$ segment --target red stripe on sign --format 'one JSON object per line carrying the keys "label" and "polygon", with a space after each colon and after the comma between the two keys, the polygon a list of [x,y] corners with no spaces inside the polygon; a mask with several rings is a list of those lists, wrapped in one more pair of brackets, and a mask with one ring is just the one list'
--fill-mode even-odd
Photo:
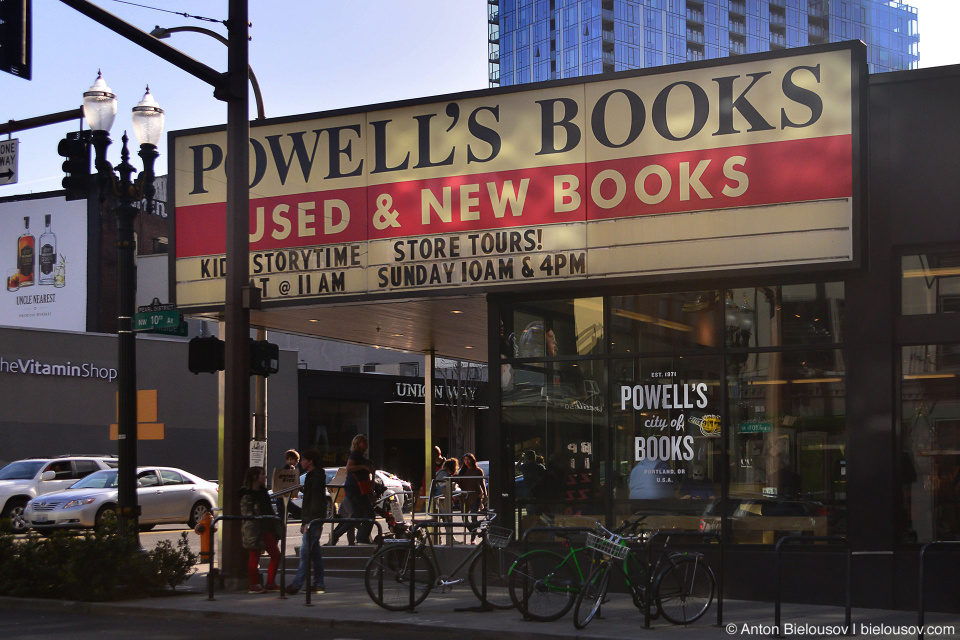
{"label": "red stripe on sign", "polygon": [[591,163],[587,165],[588,181],[586,193],[589,199],[588,218],[592,220],[643,215],[821,200],[852,196],[852,136],[843,135],[827,137],[675,153]]}
{"label": "red stripe on sign", "polygon": [[[450,233],[600,220],[609,218],[821,200],[852,196],[852,136],[836,136],[683,152],[617,160],[414,181],[251,200],[251,251]],[[176,257],[225,254],[225,204],[217,203],[176,208]]]}

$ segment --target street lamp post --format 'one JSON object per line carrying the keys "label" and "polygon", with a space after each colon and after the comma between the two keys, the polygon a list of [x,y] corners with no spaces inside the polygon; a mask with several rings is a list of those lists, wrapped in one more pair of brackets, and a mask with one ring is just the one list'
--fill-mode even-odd
{"label": "street lamp post", "polygon": [[[158,25],[149,34],[158,39],[162,39],[169,38],[172,33],[184,32],[199,33],[215,39],[229,48],[229,40],[217,32],[205,28],[192,26],[184,26],[165,28]],[[252,68],[248,63],[248,75],[251,87],[253,91],[256,103],[257,113],[257,120],[265,119],[264,105],[260,85]]]}
{"label": "street lamp post", "polygon": [[98,190],[101,205],[109,188],[117,198],[118,298],[118,520],[120,536],[133,538],[138,544],[138,519],[140,511],[137,498],[137,413],[136,346],[133,325],[136,292],[134,223],[138,210],[135,204],[145,197],[148,211],[152,208],[154,192],[154,165],[158,155],[157,146],[163,130],[164,114],[147,87],[144,97],[132,110],[133,130],[140,143],[139,155],[143,162],[143,171],[135,178],[131,178],[136,171],[129,161],[128,138],[125,131],[122,137],[121,163],[114,168],[107,159],[107,148],[111,143],[109,132],[117,111],[117,99],[99,73],[96,82],[83,96],[84,116],[92,132],[92,141],[96,154],[95,164],[98,180]]}

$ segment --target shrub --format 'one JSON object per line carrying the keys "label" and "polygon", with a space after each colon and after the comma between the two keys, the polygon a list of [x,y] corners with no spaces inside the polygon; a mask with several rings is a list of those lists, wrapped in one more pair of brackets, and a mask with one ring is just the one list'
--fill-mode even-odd
{"label": "shrub", "polygon": [[163,541],[151,552],[144,551],[131,540],[113,534],[95,533],[76,537],[59,531],[46,538],[30,534],[25,539],[17,539],[8,531],[0,531],[0,595],[54,598],[90,601],[100,601],[144,597],[162,594],[186,581],[192,573],[197,557],[190,549],[185,532],[175,546],[168,541]]}

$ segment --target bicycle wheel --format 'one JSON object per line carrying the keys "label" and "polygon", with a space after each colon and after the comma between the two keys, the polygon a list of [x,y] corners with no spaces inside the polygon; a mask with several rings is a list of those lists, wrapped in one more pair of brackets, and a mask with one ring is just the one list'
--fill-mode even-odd
{"label": "bicycle wheel", "polygon": [[468,579],[471,589],[478,598],[482,600],[482,568],[483,556],[486,556],[486,601],[496,609],[508,609],[514,606],[509,589],[509,571],[519,556],[516,552],[503,548],[494,547],[484,543],[482,551],[472,561],[468,570]]}
{"label": "bicycle wheel", "polygon": [[[410,583],[413,578],[414,594],[414,607],[423,602],[435,584],[436,576],[436,569],[431,560],[419,549],[415,549],[408,543],[392,543],[387,545],[373,555],[366,565],[364,578],[367,591],[373,601],[387,610],[396,611],[407,609],[410,605]],[[410,562],[415,552],[415,574],[410,571]]]}
{"label": "bicycle wheel", "polygon": [[552,621],[563,617],[573,606],[580,587],[580,581],[560,554],[544,550],[535,550],[521,556],[510,570],[509,590],[511,599],[519,611],[527,618],[538,621]]}
{"label": "bicycle wheel", "polygon": [[661,570],[654,584],[653,590],[657,604],[665,619],[674,624],[688,624],[703,616],[711,605],[715,590],[715,579],[712,571],[704,558],[697,555],[669,559],[669,564]]}
{"label": "bicycle wheel", "polygon": [[609,581],[610,561],[605,561],[594,567],[577,596],[574,608],[574,624],[577,629],[584,629],[597,614],[606,596]]}

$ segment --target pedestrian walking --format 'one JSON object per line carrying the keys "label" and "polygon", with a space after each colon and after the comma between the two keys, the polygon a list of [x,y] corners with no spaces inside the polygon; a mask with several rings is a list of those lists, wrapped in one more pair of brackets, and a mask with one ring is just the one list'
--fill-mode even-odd
{"label": "pedestrian walking", "polygon": [[[483,470],[477,464],[476,457],[471,452],[463,455],[463,465],[459,472],[457,481],[461,490],[465,492],[464,505],[464,511],[470,513],[478,513],[482,511],[487,502],[487,492]],[[478,517],[473,515],[470,519],[472,524],[476,525]],[[475,529],[471,529],[471,541],[475,540],[476,536]]]}
{"label": "pedestrian walking", "polygon": [[[274,582],[281,557],[277,542],[282,534],[280,522],[276,520],[243,520],[241,530],[243,547],[249,551],[248,574],[250,582],[249,593],[263,593],[269,591],[279,591],[279,586]],[[243,485],[240,490],[240,511],[242,516],[267,516],[275,514],[269,495],[265,486],[265,471],[263,467],[255,466],[249,468],[245,474]],[[260,557],[264,550],[270,555],[266,586],[259,584],[259,565]]]}
{"label": "pedestrian walking", "polygon": [[301,467],[306,473],[302,489],[301,522],[300,530],[302,537],[298,570],[292,582],[286,589],[286,594],[295,595],[304,584],[306,580],[308,549],[312,560],[312,578],[313,584],[311,588],[314,593],[325,593],[324,572],[319,542],[320,528],[310,533],[308,525],[311,521],[326,516],[326,481],[324,471],[320,466],[320,453],[314,449],[303,452],[300,461]]}
{"label": "pedestrian walking", "polygon": [[[359,525],[356,540],[359,544],[372,544],[370,536],[375,516],[373,504],[373,475],[375,471],[372,461],[366,457],[368,449],[368,441],[366,435],[358,434],[352,439],[350,452],[346,465],[346,477],[344,482],[345,502],[349,503],[349,508],[352,518],[368,518],[371,522]],[[341,523],[334,530],[328,545],[332,546],[337,545],[338,538],[356,525],[349,523]]]}

